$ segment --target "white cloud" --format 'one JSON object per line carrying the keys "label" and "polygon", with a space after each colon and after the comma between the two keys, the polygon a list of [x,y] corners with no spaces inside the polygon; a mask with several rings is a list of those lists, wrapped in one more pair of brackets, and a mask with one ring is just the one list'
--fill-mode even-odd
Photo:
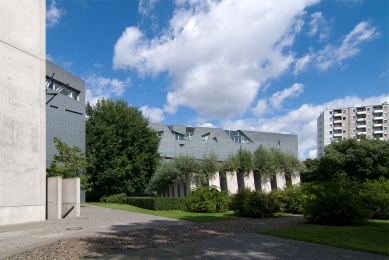
{"label": "white cloud", "polygon": [[314,0],[278,1],[269,0],[260,2],[227,0],[221,1],[182,0],[176,1],[177,6],[169,26],[153,39],[148,39],[138,28],[130,27],[126,29],[116,43],[113,60],[115,69],[129,69],[136,70],[141,76],[148,75],[156,75],[167,71],[172,80],[164,111],[175,114],[178,106],[184,105],[196,110],[201,117],[210,119],[214,118],[223,119],[234,117],[246,111],[254,100],[260,88],[271,80],[286,72],[294,61],[293,54],[285,50],[293,44],[295,35],[301,30],[305,8],[318,2]]}
{"label": "white cloud", "polygon": [[359,45],[364,42],[371,40],[379,36],[379,32],[377,32],[376,28],[370,26],[369,22],[364,21],[356,25],[354,29],[348,34],[344,38],[342,42],[339,46],[335,46],[330,44],[326,45],[324,49],[317,51],[315,54],[311,49],[311,53],[306,55],[301,58],[295,59],[294,68],[294,75],[296,75],[300,72],[306,70],[309,63],[313,63],[318,69],[324,71],[335,65],[340,65],[345,59],[350,58],[357,55],[360,51]]}
{"label": "white cloud", "polygon": [[317,34],[319,31],[319,41],[322,41],[328,37],[330,33],[330,28],[327,21],[323,16],[321,12],[317,12],[312,14],[311,15],[311,20],[309,23],[310,30],[309,30],[308,34],[309,36],[313,36]]}
{"label": "white cloud", "polygon": [[52,0],[50,5],[48,9],[46,11],[46,27],[48,28],[56,26],[59,22],[62,16],[65,15],[65,10],[57,7],[55,0]]}
{"label": "white cloud", "polygon": [[110,98],[113,96],[118,97],[122,95],[130,82],[130,78],[125,81],[121,81],[117,79],[111,79],[100,76],[92,74],[85,79],[86,83],[86,100],[90,102],[92,105],[103,98]]}
{"label": "white cloud", "polygon": [[316,148],[317,124],[317,119],[322,111],[326,110],[326,106],[330,109],[380,104],[386,100],[389,100],[389,93],[378,96],[374,96],[362,99],[355,96],[347,96],[343,98],[330,101],[325,104],[313,105],[315,104],[303,104],[297,109],[290,111],[283,115],[270,118],[251,118],[236,120],[227,120],[222,123],[222,127],[226,129],[237,130],[244,130],[253,129],[257,131],[284,133],[297,134],[298,136],[299,149],[298,153],[301,160],[305,160],[308,157],[312,158],[313,152]]}
{"label": "white cloud", "polygon": [[256,107],[252,109],[252,112],[254,116],[259,116],[266,113],[268,109],[269,104],[268,103],[266,100],[267,99],[262,99],[258,101]]}
{"label": "white cloud", "polygon": [[157,1],[158,3],[158,0],[140,0],[139,2],[138,9],[139,13],[146,16],[147,15],[151,12],[152,8],[153,10]]}
{"label": "white cloud", "polygon": [[201,127],[216,128],[218,127],[216,126],[211,123],[204,123],[201,125],[199,126]]}
{"label": "white cloud", "polygon": [[312,159],[317,158],[317,149],[316,149],[309,151],[308,156],[308,157]]}
{"label": "white cloud", "polygon": [[298,96],[302,93],[303,93],[304,85],[300,83],[295,83],[292,87],[288,88],[285,89],[281,91],[276,91],[278,92],[274,93],[270,99],[270,101],[273,106],[274,107],[280,109],[282,108],[282,104],[286,98],[294,98]]}
{"label": "white cloud", "polygon": [[141,109],[143,115],[147,118],[149,118],[150,122],[157,123],[159,123],[163,121],[164,120],[163,111],[162,109],[158,108],[149,107],[146,105],[140,108],[140,111]]}

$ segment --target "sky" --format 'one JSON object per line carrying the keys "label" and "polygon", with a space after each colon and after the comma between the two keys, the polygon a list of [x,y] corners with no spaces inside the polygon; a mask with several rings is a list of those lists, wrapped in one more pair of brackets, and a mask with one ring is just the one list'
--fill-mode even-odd
{"label": "sky", "polygon": [[48,0],[46,4],[46,58],[86,81],[86,100],[92,104],[103,98],[122,99],[132,106],[138,107],[150,122],[196,126],[217,127],[232,130],[247,130],[293,134],[299,135],[299,159],[316,158],[316,121],[323,110],[356,106],[379,104],[389,100],[389,0],[334,0],[330,1],[308,0],[150,0],[90,0]]}

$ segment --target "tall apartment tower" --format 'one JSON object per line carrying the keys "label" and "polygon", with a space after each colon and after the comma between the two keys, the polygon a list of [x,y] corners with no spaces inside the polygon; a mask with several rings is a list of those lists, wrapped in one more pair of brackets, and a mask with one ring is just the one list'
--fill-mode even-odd
{"label": "tall apartment tower", "polygon": [[324,153],[324,147],[334,141],[342,140],[348,138],[360,139],[363,135],[368,139],[373,139],[377,138],[381,140],[388,140],[388,106],[387,101],[379,105],[375,105],[354,107],[345,108],[327,109],[322,112],[317,120],[317,157],[320,158]]}

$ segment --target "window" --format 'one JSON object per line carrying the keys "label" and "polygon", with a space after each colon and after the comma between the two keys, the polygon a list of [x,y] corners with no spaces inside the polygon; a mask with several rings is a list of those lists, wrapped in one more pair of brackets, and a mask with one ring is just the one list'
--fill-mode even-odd
{"label": "window", "polygon": [[387,130],[387,127],[383,127],[383,130]]}
{"label": "window", "polygon": [[370,131],[370,128],[367,128],[367,131]]}
{"label": "window", "polygon": [[347,137],[343,137],[343,140],[347,139],[345,138]]}
{"label": "window", "polygon": [[332,115],[332,111],[329,111],[329,114]]}
{"label": "window", "polygon": [[353,132],[355,133],[356,131],[354,128]]}
{"label": "window", "polygon": [[368,111],[370,111],[370,108],[368,107],[365,109]]}
{"label": "window", "polygon": [[346,133],[346,130],[343,130],[343,133]]}
{"label": "window", "polygon": [[343,120],[346,120],[346,117],[343,117]]}
{"label": "window", "polygon": [[346,113],[346,110],[344,108],[342,112],[345,113]]}
{"label": "window", "polygon": [[330,127],[332,127],[332,124],[330,124]]}
{"label": "window", "polygon": [[369,139],[370,139],[370,135],[366,135],[366,138]]}
{"label": "window", "polygon": [[343,127],[346,127],[346,123],[343,123]]}
{"label": "window", "polygon": [[387,106],[382,107],[385,109],[383,110],[387,110]]}
{"label": "window", "polygon": [[356,119],[356,116],[353,116],[353,119]]}
{"label": "window", "polygon": [[330,134],[332,134],[332,131],[330,131]]}
{"label": "window", "polygon": [[367,113],[366,118],[370,118],[370,114],[368,114]]}
{"label": "window", "polygon": [[370,121],[365,122],[368,124],[366,125],[370,125]]}
{"label": "window", "polygon": [[387,134],[384,134],[384,137],[387,137]]}
{"label": "window", "polygon": [[356,112],[356,110],[354,109],[351,111]]}
{"label": "window", "polygon": [[386,117],[387,115],[387,113],[383,113],[383,116]]}
{"label": "window", "polygon": [[332,141],[332,137],[330,137],[330,141]]}
{"label": "window", "polygon": [[383,120],[383,123],[386,124],[387,122],[387,120]]}

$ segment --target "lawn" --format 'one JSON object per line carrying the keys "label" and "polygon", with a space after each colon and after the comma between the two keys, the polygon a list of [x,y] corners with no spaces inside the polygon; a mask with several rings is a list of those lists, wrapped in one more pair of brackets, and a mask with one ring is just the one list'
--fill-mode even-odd
{"label": "lawn", "polygon": [[389,220],[372,220],[362,225],[354,226],[327,226],[307,224],[288,228],[284,228],[275,230],[261,231],[260,234],[264,234],[297,240],[332,246],[384,255],[389,255]]}
{"label": "lawn", "polygon": [[171,210],[169,211],[165,210],[157,211],[145,209],[126,204],[107,203],[95,202],[88,202],[88,204],[98,206],[134,212],[153,215],[158,216],[183,220],[194,222],[206,222],[228,220],[235,219],[242,218],[233,214],[233,211],[228,211],[224,213],[198,213],[188,212],[180,210]]}

